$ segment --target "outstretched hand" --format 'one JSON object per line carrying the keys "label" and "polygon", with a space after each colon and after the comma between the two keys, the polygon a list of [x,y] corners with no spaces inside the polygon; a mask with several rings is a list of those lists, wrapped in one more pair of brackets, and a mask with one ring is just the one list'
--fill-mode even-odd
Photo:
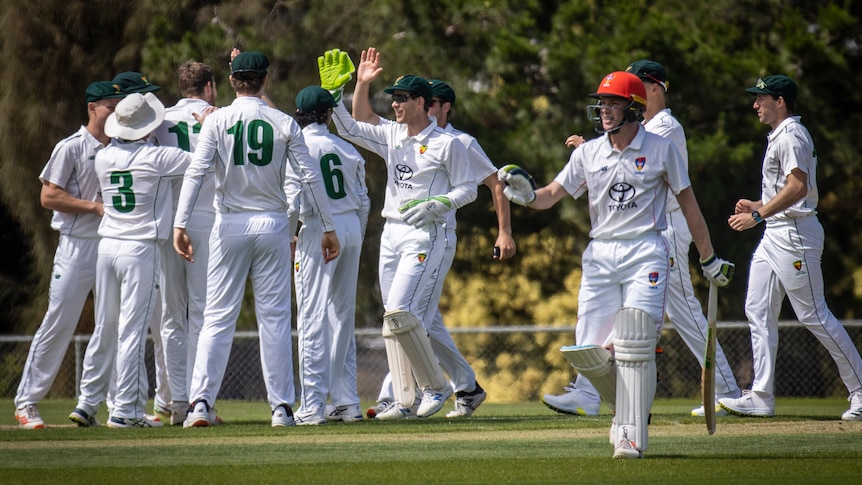
{"label": "outstretched hand", "polygon": [[380,75],[383,70],[380,66],[380,53],[373,47],[369,47],[368,49],[361,52],[360,63],[356,71],[356,79],[357,83],[370,83]]}

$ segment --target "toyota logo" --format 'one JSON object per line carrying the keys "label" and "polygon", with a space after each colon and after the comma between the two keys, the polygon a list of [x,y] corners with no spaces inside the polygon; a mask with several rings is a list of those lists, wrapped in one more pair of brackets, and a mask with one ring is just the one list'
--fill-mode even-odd
{"label": "toyota logo", "polygon": [[624,182],[620,182],[611,186],[608,192],[609,197],[613,200],[619,203],[630,200],[635,197],[636,192],[635,188],[629,184]]}
{"label": "toyota logo", "polygon": [[413,174],[413,170],[407,165],[397,164],[395,167],[396,172],[399,180],[408,180],[412,178]]}

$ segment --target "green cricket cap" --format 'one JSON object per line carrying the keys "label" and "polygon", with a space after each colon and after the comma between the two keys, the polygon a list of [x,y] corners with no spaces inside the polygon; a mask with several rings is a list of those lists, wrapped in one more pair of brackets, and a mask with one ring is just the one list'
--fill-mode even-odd
{"label": "green cricket cap", "polygon": [[785,101],[791,103],[795,101],[798,93],[798,89],[796,84],[790,77],[783,75],[771,75],[764,78],[759,78],[754,87],[746,89],[746,92],[753,95],[762,94],[766,94],[783,97]]}
{"label": "green cricket cap", "polygon": [[661,85],[667,92],[669,84],[666,70],[662,64],[648,59],[642,59],[632,63],[627,67],[626,71],[638,76],[642,81],[654,83]]}
{"label": "green cricket cap", "polygon": [[88,103],[103,99],[122,98],[126,95],[122,90],[119,85],[109,81],[96,81],[87,86],[85,93],[86,99]]}
{"label": "green cricket cap", "polygon": [[121,90],[126,94],[137,93],[155,92],[161,89],[160,86],[151,83],[145,74],[138,72],[130,71],[126,71],[115,76],[112,82],[120,86]]}
{"label": "green cricket cap", "polygon": [[454,91],[448,83],[438,79],[430,79],[429,83],[431,87],[433,96],[438,98],[444,102],[448,102],[453,105],[455,104],[456,96]]}
{"label": "green cricket cap", "polygon": [[325,113],[330,108],[334,108],[337,104],[331,93],[327,90],[315,85],[311,85],[300,90],[295,99],[297,109],[304,113]]}
{"label": "green cricket cap", "polygon": [[384,89],[384,92],[391,94],[398,90],[406,91],[415,94],[424,98],[426,106],[430,106],[433,95],[431,86],[427,80],[418,76],[407,74],[398,78],[392,86]]}
{"label": "green cricket cap", "polygon": [[269,64],[267,57],[263,53],[252,51],[242,52],[233,59],[231,63],[231,73],[245,73],[266,74]]}

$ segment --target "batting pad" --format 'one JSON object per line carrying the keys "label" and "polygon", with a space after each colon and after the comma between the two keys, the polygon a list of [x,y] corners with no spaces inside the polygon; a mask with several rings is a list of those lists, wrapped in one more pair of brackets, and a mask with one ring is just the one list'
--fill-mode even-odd
{"label": "batting pad", "polygon": [[616,403],[617,373],[613,355],[610,351],[598,345],[584,345],[582,346],[565,346],[560,349],[567,360],[579,373],[588,378],[590,382],[599,394],[602,400],[609,404],[611,408],[615,409]]}
{"label": "batting pad", "polygon": [[412,367],[416,381],[421,388],[430,387],[436,389],[442,389],[447,386],[448,382],[433,351],[428,333],[417,318],[409,312],[401,310],[395,310],[384,313],[384,323],[394,335]]}
{"label": "batting pad", "polygon": [[415,397],[415,382],[410,361],[396,337],[390,330],[385,318],[382,330],[386,355],[392,381],[393,398],[399,402],[401,406],[409,408],[413,405]]}
{"label": "batting pad", "polygon": [[656,386],[655,348],[656,344],[655,319],[645,312],[634,308],[622,308],[615,314],[613,343],[617,367],[616,408],[615,422],[617,426],[615,447],[624,437],[634,442],[637,448],[642,451],[646,450],[648,443],[648,426],[649,413],[655,396]]}

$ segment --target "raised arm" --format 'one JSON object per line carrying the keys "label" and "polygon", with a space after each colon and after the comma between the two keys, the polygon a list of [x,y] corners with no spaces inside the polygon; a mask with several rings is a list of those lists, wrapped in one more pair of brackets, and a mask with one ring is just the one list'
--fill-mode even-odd
{"label": "raised arm", "polygon": [[380,124],[380,117],[373,111],[373,107],[370,101],[370,83],[379,76],[383,70],[380,66],[380,54],[375,48],[370,47],[362,51],[361,56],[360,63],[356,71],[356,82],[352,102],[352,115],[355,120],[362,121],[373,124]]}

